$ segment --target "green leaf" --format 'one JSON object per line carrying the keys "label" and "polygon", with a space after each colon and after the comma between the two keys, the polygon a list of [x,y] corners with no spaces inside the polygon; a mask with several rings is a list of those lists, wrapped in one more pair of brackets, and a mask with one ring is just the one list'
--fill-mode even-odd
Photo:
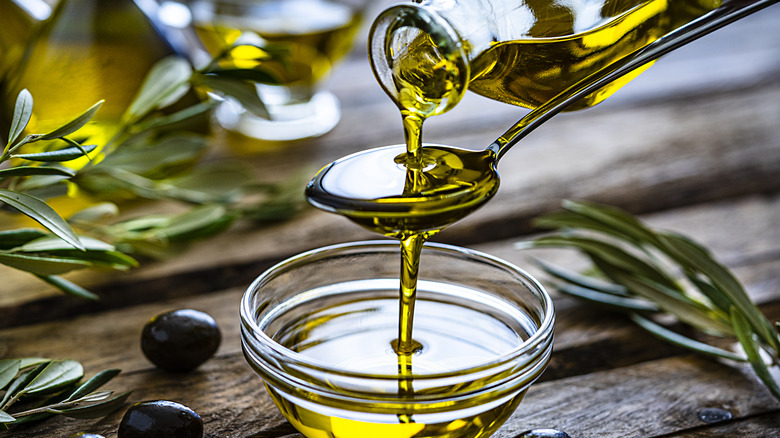
{"label": "green leaf", "polygon": [[[201,136],[186,134],[181,134],[164,138],[148,147],[119,149],[104,160],[99,167],[109,167],[113,170],[120,169],[146,177],[159,177],[169,173],[173,169],[193,164],[209,146],[207,141]],[[111,175],[118,175],[114,171]]]}
{"label": "green leaf", "polygon": [[28,357],[20,359],[21,363],[21,369],[25,369],[30,367],[37,366],[41,364],[50,362],[51,359],[36,357]]}
{"label": "green leaf", "polygon": [[80,385],[65,401],[72,401],[81,398],[93,392],[118,375],[122,371],[118,369],[108,369],[100,372],[87,381]]}
{"label": "green leaf", "polygon": [[759,378],[770,391],[774,397],[780,399],[780,388],[777,382],[773,378],[767,366],[764,362],[760,354],[760,347],[753,337],[750,323],[741,315],[736,307],[732,307],[731,312],[731,318],[734,330],[740,343],[742,346],[754,371]]}
{"label": "green leaf", "polygon": [[192,68],[187,60],[177,56],[170,56],[159,61],[151,68],[140,88],[138,93],[122,119],[132,122],[143,117],[152,110],[166,106],[182,97],[189,90],[189,81],[193,73]]}
{"label": "green leaf", "polygon": [[46,162],[64,162],[73,160],[85,156],[85,152],[88,153],[96,149],[97,145],[85,145],[81,147],[72,146],[52,151],[26,154],[17,154],[12,157],[24,159],[31,161]]}
{"label": "green leaf", "polygon": [[48,235],[39,229],[29,228],[20,228],[22,229],[0,231],[0,250],[5,249],[10,249],[24,244],[32,240]]}
{"label": "green leaf", "polygon": [[21,361],[18,359],[4,359],[0,361],[0,390],[3,390],[8,384],[12,382],[20,370],[21,368]]}
{"label": "green leaf", "polygon": [[[45,236],[40,238],[30,241],[14,249],[17,251],[30,252],[44,252],[60,250],[72,250],[72,246],[53,236]],[[113,251],[115,248],[110,244],[94,238],[81,235],[80,240],[85,251]]]}
{"label": "green leaf", "polygon": [[132,392],[126,392],[112,398],[86,406],[59,410],[56,412],[68,417],[82,419],[91,419],[103,417],[113,412],[122,406]]}
{"label": "green leaf", "polygon": [[656,312],[660,310],[658,306],[652,302],[642,299],[622,296],[605,293],[595,290],[571,284],[561,284],[556,286],[557,289],[564,293],[589,301],[625,311],[643,311]]}
{"label": "green leaf", "polygon": [[73,223],[82,222],[92,222],[90,223],[98,222],[107,218],[117,216],[119,213],[119,209],[117,205],[111,202],[102,202],[91,206],[90,206],[75,213],[68,218],[68,221]]}
{"label": "green leaf", "polygon": [[673,344],[704,354],[711,356],[724,358],[741,362],[745,362],[745,358],[732,352],[718,348],[702,342],[681,335],[633,312],[629,317],[638,325],[651,333],[664,340]]}
{"label": "green leaf", "polygon": [[81,379],[84,375],[84,371],[82,366],[79,362],[71,360],[56,360],[49,363],[22,391],[25,395],[32,395],[49,394],[74,383]]}
{"label": "green leaf", "polygon": [[0,423],[7,423],[14,422],[16,419],[12,416],[1,410],[0,411]]}
{"label": "green leaf", "polygon": [[103,99],[95,104],[83,113],[64,125],[40,137],[40,140],[47,140],[64,137],[77,131],[89,122],[104,102]]}
{"label": "green leaf", "polygon": [[566,200],[562,202],[564,208],[573,212],[596,223],[604,225],[602,231],[609,235],[620,237],[638,244],[647,243],[656,244],[658,239],[653,232],[649,229],[640,221],[630,214],[621,209],[591,202]]}
{"label": "green leaf", "polygon": [[75,171],[71,169],[54,167],[28,166],[18,166],[0,170],[0,178],[15,177],[21,177],[37,175],[55,175],[67,177],[71,177],[75,175]]}
{"label": "green leaf", "polygon": [[37,364],[34,368],[22,373],[9,385],[3,398],[0,402],[0,409],[6,409],[13,403],[12,398],[15,398],[22,389],[26,386],[38,375],[46,368],[50,361],[47,361]]}
{"label": "green leaf", "polygon": [[635,293],[652,301],[659,305],[661,309],[673,315],[682,321],[695,327],[721,335],[729,335],[733,333],[727,322],[722,320],[710,309],[701,304],[688,299],[683,299],[675,290],[671,290],[659,284],[646,279],[635,278],[628,276],[621,276],[618,281]]}
{"label": "green leaf", "polygon": [[265,105],[259,97],[255,85],[249,82],[235,79],[216,77],[206,75],[198,78],[198,82],[214,90],[222,93],[235,99],[247,110],[257,116],[268,119],[271,117]]}
{"label": "green leaf", "polygon": [[206,231],[216,226],[220,229],[224,227],[229,226],[234,218],[227,214],[225,207],[217,204],[210,204],[208,205],[198,206],[180,215],[173,217],[169,224],[159,231],[166,236],[169,241],[179,241],[190,240],[199,236]]}
{"label": "green leaf", "polygon": [[78,249],[84,249],[79,239],[65,220],[60,217],[56,212],[43,201],[32,196],[4,189],[0,189],[0,201],[4,202],[10,206],[15,208],[21,212],[39,223],[72,246]]}
{"label": "green leaf", "polygon": [[92,265],[90,262],[78,259],[38,256],[33,256],[4,252],[0,252],[0,263],[16,269],[39,275],[45,276],[62,274],[73,270],[86,268]]}
{"label": "green leaf", "polygon": [[607,264],[615,269],[636,275],[642,276],[665,286],[670,289],[678,289],[676,283],[667,275],[654,266],[623,249],[615,245],[591,238],[576,236],[544,236],[530,243],[535,247],[552,247],[577,249],[588,254],[595,263]]}
{"label": "green leaf", "polygon": [[780,351],[780,340],[769,322],[750,299],[742,286],[732,274],[712,257],[707,250],[684,236],[667,233],[660,236],[666,250],[671,257],[710,278],[714,286],[724,293],[734,304],[741,314],[745,315],[757,334],[777,351]]}
{"label": "green leaf", "polygon": [[33,99],[31,94],[27,89],[23,89],[17,97],[9,135],[8,145],[13,144],[26,127],[32,115],[33,103]]}
{"label": "green leaf", "polygon": [[80,298],[96,301],[99,300],[99,296],[80,286],[70,281],[55,275],[37,275],[38,278],[47,283],[57,288],[64,293]]}
{"label": "green leaf", "polygon": [[604,281],[598,280],[592,277],[567,270],[555,265],[546,262],[540,259],[534,259],[534,262],[547,273],[554,277],[581,287],[594,290],[613,295],[624,296],[628,295],[626,288],[620,285]]}
{"label": "green leaf", "polygon": [[183,125],[193,119],[203,115],[213,110],[219,103],[210,101],[197,104],[171,114],[152,118],[140,124],[136,129],[143,131],[148,130],[159,129],[174,130],[179,126]]}

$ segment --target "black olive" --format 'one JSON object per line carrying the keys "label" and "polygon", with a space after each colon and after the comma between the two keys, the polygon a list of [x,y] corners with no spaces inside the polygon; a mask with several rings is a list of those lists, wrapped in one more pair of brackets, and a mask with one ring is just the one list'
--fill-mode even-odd
{"label": "black olive", "polygon": [[214,355],[221,343],[221,333],[214,319],[206,313],[190,309],[181,309],[154,316],[144,327],[141,339],[141,348],[146,357],[154,364],[164,370],[176,372],[185,372],[193,370]]}
{"label": "black olive", "polygon": [[170,401],[146,401],[134,405],[128,408],[121,421],[118,430],[118,438],[203,438],[203,423],[201,417],[191,409],[181,404]]}

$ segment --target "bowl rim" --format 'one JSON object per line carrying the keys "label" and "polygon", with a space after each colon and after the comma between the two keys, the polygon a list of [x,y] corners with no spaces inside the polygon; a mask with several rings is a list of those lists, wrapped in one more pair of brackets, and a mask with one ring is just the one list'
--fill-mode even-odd
{"label": "bowl rim", "polygon": [[[376,247],[384,249],[400,248],[398,240],[366,240],[334,244],[306,251],[288,258],[274,265],[255,278],[242,295],[240,306],[241,337],[245,349],[250,348],[252,357],[258,357],[257,351],[249,346],[244,338],[249,336],[273,352],[277,359],[282,358],[286,361],[322,373],[337,375],[345,377],[374,380],[398,380],[398,374],[376,374],[338,368],[324,362],[291,350],[275,341],[262,330],[253,316],[254,312],[251,304],[254,293],[267,278],[304,260],[325,253],[348,249],[355,249]],[[555,314],[552,298],[540,282],[521,268],[500,258],[476,250],[443,243],[426,242],[423,248],[441,253],[453,253],[490,262],[502,268],[512,270],[529,283],[528,287],[539,300],[542,308],[542,318],[536,330],[518,346],[482,363],[466,368],[437,373],[414,375],[414,380],[421,381],[466,376],[470,374],[483,372],[533,354],[523,363],[523,368],[533,367],[535,363],[549,356],[547,350],[552,348]],[[543,343],[549,344],[539,352],[533,352]]]}

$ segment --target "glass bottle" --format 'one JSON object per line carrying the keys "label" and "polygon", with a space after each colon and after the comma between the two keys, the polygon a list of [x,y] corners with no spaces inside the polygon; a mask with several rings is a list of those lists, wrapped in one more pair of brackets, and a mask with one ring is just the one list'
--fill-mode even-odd
{"label": "glass bottle", "polygon": [[155,62],[169,55],[182,53],[172,46],[159,26],[140,6],[145,0],[60,0],[55,6],[50,18],[42,24],[30,43],[22,59],[9,70],[3,92],[4,103],[2,111],[7,114],[11,112],[16,95],[25,88],[31,92],[34,101],[32,118],[28,126],[30,132],[45,133],[81,113],[100,100],[106,100],[91,122],[79,131],[79,135],[88,136],[91,143],[104,144],[113,135],[121,116],[132,100],[149,69]]}
{"label": "glass bottle", "polygon": [[[492,99],[529,108],[538,106],[577,81],[655,40],[679,26],[719,6],[720,0],[469,0],[424,0],[417,3],[397,5],[382,12],[375,21],[369,35],[369,51],[372,67],[381,85],[402,110],[417,111],[424,117],[444,112],[456,105],[467,89]],[[573,110],[596,105],[641,72],[632,73],[584,98],[568,109]]]}

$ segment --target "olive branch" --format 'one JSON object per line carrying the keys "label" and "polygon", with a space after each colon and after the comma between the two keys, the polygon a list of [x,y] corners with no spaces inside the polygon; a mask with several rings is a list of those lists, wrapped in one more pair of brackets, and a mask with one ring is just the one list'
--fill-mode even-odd
{"label": "olive branch", "polygon": [[[100,418],[112,412],[123,404],[131,392],[114,395],[114,391],[98,391],[99,388],[119,374],[121,370],[113,369],[103,370],[83,383],[79,383],[84,376],[84,368],[79,362],[71,360],[53,360],[38,358],[0,359],[0,393],[4,394],[0,400],[0,428],[7,429],[14,426],[43,420],[55,415],[60,415],[81,419]],[[24,407],[16,409],[17,404]]]}
{"label": "olive branch", "polygon": [[[195,94],[216,93],[236,99],[249,111],[267,117],[267,112],[255,89],[255,82],[274,83],[275,78],[260,66],[252,69],[222,68],[219,63],[234,49],[247,43],[241,42],[220,53],[205,67],[196,70],[186,59],[174,56],[160,60],[150,69],[136,96],[118,122],[119,127],[113,137],[103,145],[86,144],[77,131],[91,121],[100,108],[102,100],[50,133],[25,133],[33,111],[33,96],[26,90],[21,91],[16,100],[7,142],[0,157],[0,210],[22,213],[43,227],[0,230],[0,264],[30,273],[68,294],[96,300],[95,294],[60,276],[73,270],[91,268],[126,270],[138,265],[135,257],[165,257],[187,242],[212,236],[227,229],[239,218],[262,222],[283,220],[297,213],[305,203],[297,189],[302,176],[295,175],[285,183],[259,183],[246,164],[237,160],[203,158],[209,143],[209,132],[203,132],[202,126],[219,101],[209,98],[199,99],[174,111],[172,106]],[[183,212],[143,216],[112,223],[107,221],[120,213],[115,200],[138,199],[173,201],[183,206]],[[47,203],[50,199],[74,192],[97,201],[64,219]],[[67,163],[87,156],[87,163],[76,170]],[[263,51],[268,58],[282,55],[272,50]]]}
{"label": "olive branch", "polygon": [[[587,202],[563,201],[563,211],[541,216],[536,222],[539,227],[556,231],[552,234],[542,236],[531,241],[518,243],[516,248],[570,248],[584,254],[593,264],[587,275],[570,271],[540,260],[538,265],[549,275],[554,286],[564,293],[625,312],[633,322],[661,339],[705,355],[749,363],[757,376],[776,398],[780,400],[780,386],[770,372],[771,368],[780,366],[780,323],[771,324],[748,296],[743,287],[731,272],[714,258],[707,249],[687,237],[676,233],[653,230],[625,211],[613,207]],[[681,334],[658,322],[659,315],[666,315],[705,334],[739,341],[742,352],[729,351]]]}

